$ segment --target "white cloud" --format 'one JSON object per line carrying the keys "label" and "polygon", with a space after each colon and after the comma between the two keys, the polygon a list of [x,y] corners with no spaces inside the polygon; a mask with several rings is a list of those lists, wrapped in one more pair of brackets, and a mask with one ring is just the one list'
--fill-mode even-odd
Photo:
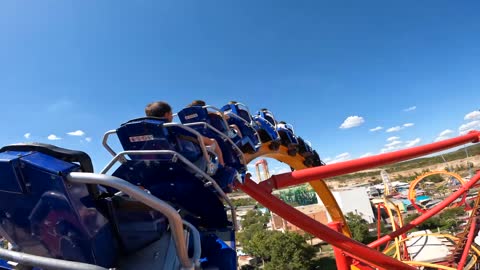
{"label": "white cloud", "polygon": [[396,149],[399,147],[395,147],[391,146],[390,147],[386,147],[381,149],[380,152],[383,153],[385,153]]}
{"label": "white cloud", "polygon": [[369,152],[367,153],[366,153],[360,156],[360,158],[367,157],[373,155],[373,153]]}
{"label": "white cloud", "polygon": [[401,130],[403,128],[399,126],[394,126],[396,127],[392,127],[386,130],[386,132],[390,133],[391,132],[396,132]]}
{"label": "white cloud", "polygon": [[385,145],[387,148],[392,147],[394,147],[398,145],[402,144],[402,142],[397,140],[393,141]]}
{"label": "white cloud", "polygon": [[401,137],[393,136],[391,137],[390,137],[386,140],[389,141],[394,141],[399,139]]}
{"label": "white cloud", "polygon": [[327,163],[328,162],[332,160],[332,158],[328,157],[326,158],[324,158],[323,161]]}
{"label": "white cloud", "polygon": [[54,134],[50,134],[47,138],[49,140],[60,140],[63,138],[58,137]]}
{"label": "white cloud", "polygon": [[383,127],[379,126],[376,127],[369,130],[372,132],[373,132],[383,129]]}
{"label": "white cloud", "polygon": [[29,139],[31,135],[31,133],[25,133],[24,136],[26,139]]}
{"label": "white cloud", "polygon": [[384,148],[381,149],[380,152],[383,153],[387,152],[401,148],[402,142],[402,141],[397,140],[400,138],[399,137],[390,137],[390,138],[386,140],[391,142],[389,143],[384,145]]}
{"label": "white cloud", "polygon": [[343,152],[345,153],[342,153],[336,156],[336,158],[340,158],[342,159],[351,157],[349,156],[351,155],[347,152]]}
{"label": "white cloud", "polygon": [[405,127],[409,127],[414,126],[414,123],[406,123],[402,125]]}
{"label": "white cloud", "polygon": [[473,111],[465,115],[464,120],[469,120],[480,119],[480,111]]}
{"label": "white cloud", "polygon": [[355,116],[350,116],[346,118],[339,128],[344,129],[346,129],[358,126],[365,122],[363,117]]}
{"label": "white cloud", "polygon": [[406,112],[412,111],[416,109],[416,106],[412,106],[403,110]]}
{"label": "white cloud", "polygon": [[434,140],[435,142],[445,140],[449,138],[449,136],[439,136]]}
{"label": "white cloud", "polygon": [[466,124],[461,125],[459,128],[459,132],[462,134],[464,134],[472,130],[476,129],[480,129],[480,120],[474,120],[476,121],[472,121]]}
{"label": "white cloud", "polygon": [[453,131],[449,129],[447,129],[443,131],[437,136],[446,136],[452,133],[453,133]]}
{"label": "white cloud", "polygon": [[69,135],[74,136],[81,136],[85,135],[85,132],[81,130],[77,130],[75,131],[66,133]]}
{"label": "white cloud", "polygon": [[406,141],[405,147],[411,147],[419,143],[421,140],[420,138],[416,138],[416,139],[408,141]]}
{"label": "white cloud", "polygon": [[449,129],[445,129],[447,130],[442,131],[437,137],[434,142],[444,140],[449,138],[449,135],[453,133],[453,131]]}
{"label": "white cloud", "polygon": [[351,157],[350,153],[346,152],[342,153],[338,155],[332,160],[326,161],[326,158],[324,161],[329,164],[338,162],[345,161],[351,158]]}
{"label": "white cloud", "polygon": [[92,140],[92,138],[91,137],[86,137],[85,139],[87,142],[91,142]]}

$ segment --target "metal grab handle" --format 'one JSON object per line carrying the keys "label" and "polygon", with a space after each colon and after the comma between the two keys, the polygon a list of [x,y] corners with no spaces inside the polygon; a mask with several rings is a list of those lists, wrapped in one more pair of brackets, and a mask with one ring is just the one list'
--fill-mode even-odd
{"label": "metal grab handle", "polygon": [[185,126],[181,124],[175,123],[166,123],[162,125],[167,129],[170,127],[177,127],[185,130],[195,135],[197,139],[201,149],[204,157],[208,163],[212,163],[209,158],[209,154],[208,153],[205,145],[203,140],[203,136],[200,133],[193,129],[189,127]]}
{"label": "metal grab handle", "polygon": [[185,226],[189,228],[193,238],[193,254],[191,259],[192,259],[195,265],[195,269],[200,268],[201,248],[201,240],[199,231],[190,223],[184,220],[183,222]]}
{"label": "metal grab handle", "polygon": [[196,122],[192,123],[188,123],[183,125],[190,127],[193,126],[203,126],[206,128],[210,129],[215,133],[221,137],[224,141],[228,141],[232,147],[237,153],[237,154],[240,159],[242,165],[246,165],[246,161],[242,151],[241,150],[229,137],[220,131],[209,124],[205,122]]}
{"label": "metal grab handle", "polygon": [[124,180],[117,177],[107,175],[90,173],[73,172],[66,176],[68,182],[84,184],[97,184],[111,187],[120,191],[160,212],[166,216],[168,220],[176,246],[176,252],[182,266],[182,269],[193,269],[193,262],[189,259],[185,240],[185,236],[183,232],[183,221],[182,219],[175,209],[165,202],[158,198],[148,193],[136,186]]}
{"label": "metal grab handle", "polygon": [[116,155],[116,153],[108,144],[108,137],[112,134],[116,134],[116,130],[108,130],[104,135],[102,140],[102,144],[111,155],[114,156]]}
{"label": "metal grab handle", "polygon": [[72,270],[109,270],[106,268],[95,265],[84,263],[58,259],[44,257],[5,249],[0,247],[0,258],[19,263],[19,264],[24,265],[36,267],[43,268],[51,270],[63,270],[67,269]]}
{"label": "metal grab handle", "polygon": [[228,123],[225,117],[225,114],[218,108],[214,106],[210,105],[205,105],[207,106],[203,106],[203,108],[207,109],[207,113],[208,113],[208,109],[211,109],[215,111],[214,113],[219,113],[221,117],[223,122],[227,128],[229,127]]}

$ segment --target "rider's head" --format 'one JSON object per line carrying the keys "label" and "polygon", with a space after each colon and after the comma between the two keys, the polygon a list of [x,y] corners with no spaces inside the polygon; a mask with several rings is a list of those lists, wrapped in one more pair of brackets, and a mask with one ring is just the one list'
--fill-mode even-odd
{"label": "rider's head", "polygon": [[171,107],[168,103],[161,101],[157,101],[151,103],[146,106],[145,111],[146,116],[158,117],[165,118],[170,122],[173,120],[173,116]]}

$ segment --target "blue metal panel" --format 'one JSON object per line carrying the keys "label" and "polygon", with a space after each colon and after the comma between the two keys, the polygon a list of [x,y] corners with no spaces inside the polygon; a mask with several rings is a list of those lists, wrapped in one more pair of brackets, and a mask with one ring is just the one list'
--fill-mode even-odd
{"label": "blue metal panel", "polygon": [[16,156],[3,153],[0,153],[0,177],[3,179],[0,182],[0,192],[19,193],[23,193],[25,189],[24,186],[22,175],[20,174],[19,167],[18,157]]}
{"label": "blue metal panel", "polygon": [[[29,155],[19,155],[14,162],[18,162],[23,181],[28,188],[27,192],[21,194],[0,191],[0,221],[9,238],[24,252],[47,257],[58,258],[95,264],[107,267],[113,267],[115,258],[115,242],[110,231],[108,221],[95,207],[86,185],[68,184],[64,181],[64,176],[70,172],[79,170],[79,165],[63,161],[38,152],[25,152]],[[16,153],[7,151],[4,155],[16,155]],[[13,160],[1,160],[3,164],[12,162]],[[1,166],[0,174],[4,173],[5,166]],[[5,178],[0,178],[0,183],[4,182]]]}
{"label": "blue metal panel", "polygon": [[[196,136],[187,130],[176,126],[171,126],[167,128],[163,127],[164,121],[155,119],[142,119],[137,121],[130,121],[124,124],[117,130],[117,134],[122,145],[125,150],[170,150],[178,152],[195,164],[203,156]],[[149,156],[141,156],[140,159],[156,159],[161,156],[156,155]],[[202,166],[198,166],[203,170]]]}
{"label": "blue metal panel", "polygon": [[167,229],[168,222],[165,216],[158,212],[154,211],[149,207],[127,197],[119,196],[114,196],[111,198],[106,198],[105,200],[108,205],[112,219],[115,224],[116,231],[120,240],[123,250],[128,253],[136,251],[159,239]]}
{"label": "blue metal panel", "polygon": [[170,140],[171,145],[175,146],[174,150],[176,151],[189,160],[194,163],[198,161],[199,159],[203,159],[202,151],[200,145],[200,143],[197,138],[195,134],[185,129],[178,126],[170,126],[168,129],[171,135]]}
{"label": "blue metal panel", "polygon": [[0,270],[9,270],[14,269],[4,260],[0,259]]}
{"label": "blue metal panel", "polygon": [[181,122],[185,124],[186,123],[204,122],[209,123],[208,113],[207,109],[200,106],[191,106],[193,107],[189,107],[185,108],[178,112],[178,116]]}
{"label": "blue metal panel", "polygon": [[[260,115],[255,115],[253,118],[257,125],[256,124],[257,131],[261,137],[263,143],[271,140],[276,140],[280,137],[279,136],[274,127],[270,122],[265,119]],[[264,132],[265,136],[261,134]]]}
{"label": "blue metal panel", "polygon": [[[228,117],[228,124],[233,124],[237,126],[240,130],[242,134],[243,138],[247,138],[250,140],[246,142],[242,142],[243,145],[248,144],[252,144],[254,149],[259,142],[258,138],[256,135],[256,131],[254,127],[246,125],[248,124],[246,123],[255,124],[251,122],[251,118],[247,111],[238,109],[238,105],[232,104],[228,104],[223,106],[221,110],[225,113],[230,111],[245,120],[245,121],[235,117]],[[239,114],[242,112],[243,116]]]}
{"label": "blue metal panel", "polygon": [[[126,150],[143,150],[147,149],[152,150],[174,150],[174,149],[169,140],[169,135],[167,129],[163,127],[164,120],[158,119],[141,119],[137,120],[133,120],[123,124],[117,130],[117,134],[122,146]],[[156,157],[152,155],[151,159],[155,159]],[[150,157],[142,156],[143,159]],[[138,157],[132,156],[130,158],[136,158]]]}
{"label": "blue metal panel", "polygon": [[224,134],[228,135],[229,127],[225,123],[222,117],[215,113],[209,113],[207,109],[200,106],[191,106],[193,107],[188,107],[181,110],[178,114],[180,120],[183,124],[187,123],[204,122],[209,124]]}
{"label": "blue metal panel", "polygon": [[213,233],[203,233],[202,236],[202,251],[201,266],[204,268],[232,269],[237,269],[237,263],[236,252],[233,248],[229,246],[221,239]]}
{"label": "blue metal panel", "polygon": [[279,133],[282,140],[282,144],[286,145],[287,147],[289,143],[298,144],[298,141],[296,137],[289,129],[284,128],[280,127],[282,128],[278,128],[277,131]]}
{"label": "blue metal panel", "polygon": [[140,161],[128,161],[120,166],[113,175],[126,180],[134,184],[142,186],[154,195],[161,199],[169,202],[176,208],[186,210],[179,213],[187,220],[196,226],[207,228],[223,228],[233,225],[228,220],[224,206],[216,191],[210,186],[206,187],[202,181],[196,177],[194,172],[189,172],[182,164],[176,163],[168,163],[153,161],[144,162]]}

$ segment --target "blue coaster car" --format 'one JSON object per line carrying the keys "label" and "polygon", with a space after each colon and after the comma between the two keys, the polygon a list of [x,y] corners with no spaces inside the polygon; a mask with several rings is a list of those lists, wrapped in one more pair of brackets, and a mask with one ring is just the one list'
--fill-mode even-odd
{"label": "blue coaster car", "polygon": [[296,155],[298,151],[298,146],[299,144],[297,138],[294,133],[293,126],[282,121],[277,123],[276,128],[280,136],[282,145],[286,146],[288,149],[288,154],[292,156]]}
{"label": "blue coaster car", "polygon": [[308,167],[313,167],[326,165],[321,160],[318,154],[311,146],[309,142],[300,137],[297,137],[298,143],[298,150],[299,154],[303,156],[305,159],[304,164]]}
{"label": "blue coaster car", "polygon": [[271,142],[269,148],[273,150],[277,150],[281,144],[280,137],[275,127],[276,123],[272,113],[266,109],[262,109],[256,113],[253,117],[253,121],[256,123],[255,127],[260,138],[262,143]]}
{"label": "blue coaster car", "polygon": [[[226,216],[220,196],[223,192],[209,175],[200,169],[202,162],[192,163],[197,158],[193,155],[186,158],[178,152],[177,144],[174,152],[167,150],[132,150],[121,153],[114,160],[121,160],[122,164],[113,174],[123,178],[102,174],[94,174],[90,158],[85,153],[42,144],[19,144],[0,148],[0,237],[4,238],[14,247],[11,251],[0,246],[0,269],[14,269],[4,262],[15,260],[20,268],[34,265],[38,269],[107,270],[107,268],[128,269],[191,269],[202,267],[236,270],[236,261],[233,230]],[[143,149],[165,144],[163,140],[153,141],[146,135],[133,135],[126,138],[133,148]],[[181,217],[194,216],[191,220],[196,222],[201,231]],[[187,164],[189,169],[180,169],[176,164],[183,161]],[[127,124],[118,130],[124,135],[129,133]],[[205,209],[218,213],[219,217],[210,216]],[[144,148],[132,143],[150,142]],[[179,136],[169,133],[168,140]],[[198,206],[194,206],[190,201],[195,199]],[[179,172],[175,179],[171,171]],[[109,169],[115,162],[111,162],[105,170]]]}
{"label": "blue coaster car", "polygon": [[221,108],[222,113],[223,112],[227,119],[228,124],[237,126],[240,131],[243,137],[249,138],[252,143],[256,146],[261,142],[260,138],[257,132],[256,123],[252,118],[246,106],[242,104],[237,102],[231,101],[226,105]]}
{"label": "blue coaster car", "polygon": [[[255,146],[248,141],[248,138],[244,138],[236,143],[221,129],[216,128],[221,124],[228,129],[228,124],[223,117],[217,114],[209,113],[206,108],[199,106],[191,106],[183,109],[177,113],[180,120],[184,125],[198,132],[203,136],[210,138],[215,139],[222,150],[223,158],[226,166],[234,168],[241,174],[246,173],[246,163],[243,154],[244,153],[237,144],[238,142],[242,148],[243,147],[244,151],[250,152],[255,151]],[[213,121],[212,119],[217,119]]]}
{"label": "blue coaster car", "polygon": [[217,130],[226,135],[240,148],[243,153],[254,153],[256,150],[256,146],[257,142],[248,136],[242,136],[236,132],[236,130],[230,126],[222,112],[214,107],[210,106],[192,106],[183,109],[177,114],[180,120],[183,124],[187,124],[203,122],[209,124],[211,129],[213,130],[212,127]]}

